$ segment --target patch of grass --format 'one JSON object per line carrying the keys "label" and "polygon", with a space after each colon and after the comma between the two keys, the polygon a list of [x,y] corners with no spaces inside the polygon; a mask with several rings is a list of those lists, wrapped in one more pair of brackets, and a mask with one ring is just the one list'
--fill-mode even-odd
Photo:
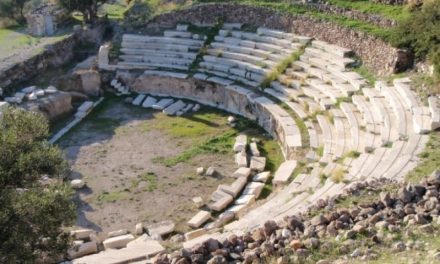
{"label": "patch of grass", "polygon": [[363,65],[361,65],[361,66],[353,68],[350,69],[356,72],[366,79],[370,85],[375,85],[373,84],[377,81],[377,77],[368,69]]}
{"label": "patch of grass", "polygon": [[342,168],[338,168],[333,171],[330,179],[335,183],[340,183],[344,181],[345,173],[345,172]]}
{"label": "patch of grass", "polygon": [[272,139],[273,140],[263,140],[263,141],[259,146],[261,154],[266,157],[266,170],[270,170],[273,174],[278,168],[284,160],[284,158],[281,150],[280,147],[276,141]]}
{"label": "patch of grass", "polygon": [[160,113],[155,115],[155,121],[152,125],[149,121],[148,130],[154,129],[162,131],[170,136],[174,138],[191,138],[199,142],[204,139],[211,137],[230,129],[227,125],[227,114],[223,112],[214,110],[209,107],[198,112],[183,116],[170,118],[164,114]]}
{"label": "patch of grass", "polygon": [[[296,15],[307,15],[319,19],[332,22],[351,29],[354,29],[365,32],[382,39],[387,40],[394,38],[394,33],[393,29],[378,26],[365,21],[327,13],[322,13],[307,5],[297,4],[291,2],[268,0],[247,0],[243,1],[237,0],[231,0],[227,2],[263,7],[275,10],[284,13]],[[201,3],[220,2],[225,2],[220,0],[198,0],[197,2]],[[391,11],[387,11],[388,15],[392,13]]]}
{"label": "patch of grass", "polygon": [[189,149],[176,156],[168,158],[154,159],[153,162],[159,162],[166,166],[171,167],[183,162],[185,162],[198,155],[209,153],[219,153],[223,154],[231,152],[232,154],[232,149],[234,141],[235,136],[237,135],[237,131],[228,131],[219,136],[216,136]]}
{"label": "patch of grass", "polygon": [[430,139],[426,145],[425,149],[420,155],[420,160],[416,168],[406,175],[406,180],[410,182],[416,183],[420,182],[423,178],[427,177],[435,170],[440,168],[440,132],[432,132],[430,135]]}
{"label": "patch of grass", "polygon": [[320,157],[322,157],[324,152],[324,146],[322,145],[320,145],[316,150],[317,155]]}
{"label": "patch of grass", "polygon": [[364,13],[380,15],[386,18],[394,20],[400,20],[405,19],[410,16],[410,11],[403,5],[392,5],[377,3],[371,1],[365,0],[356,0],[352,1],[340,0],[330,0],[327,2],[333,5],[350,9],[357,10]]}
{"label": "patch of grass", "polygon": [[98,195],[97,199],[99,203],[112,203],[114,202],[128,199],[131,195],[130,191],[128,189],[124,189],[124,190],[108,192],[109,191],[104,191],[100,194]]}
{"label": "patch of grass", "polygon": [[124,18],[124,14],[127,9],[127,6],[124,5],[116,2],[112,4],[106,3],[104,3],[101,7],[101,11],[105,14],[107,15],[110,20],[121,20]]}
{"label": "patch of grass", "polygon": [[305,49],[306,48],[301,48],[301,49],[297,51],[292,53],[289,57],[286,58],[275,67],[266,77],[260,85],[262,89],[269,87],[271,82],[277,80],[278,76],[284,72],[292,63],[293,62],[298,60],[300,56],[304,53]]}

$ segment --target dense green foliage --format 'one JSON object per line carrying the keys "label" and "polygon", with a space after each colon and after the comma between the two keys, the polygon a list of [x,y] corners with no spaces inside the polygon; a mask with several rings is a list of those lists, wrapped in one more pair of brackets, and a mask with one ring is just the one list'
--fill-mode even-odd
{"label": "dense green foliage", "polygon": [[83,16],[83,19],[84,23],[94,23],[98,17],[98,2],[105,2],[105,0],[101,1],[95,0],[58,0],[58,1],[62,7],[66,8],[69,12],[77,11],[81,12]]}
{"label": "dense green foliage", "polygon": [[393,41],[396,46],[403,47],[410,47],[415,53],[416,57],[421,58],[428,58],[435,67],[435,72],[438,79],[440,80],[440,0],[432,0],[430,1],[426,1],[420,9],[414,11],[410,17],[400,23],[396,30],[396,36],[400,36]]}
{"label": "dense green foliage", "polygon": [[[75,217],[75,211],[71,198],[72,194],[69,188],[62,184],[62,178],[67,170],[67,164],[58,148],[51,145],[46,141],[49,132],[47,120],[41,115],[23,110],[10,108],[4,112],[3,119],[0,123],[0,217],[0,263],[34,263],[43,258],[49,258],[61,256],[65,253],[69,244],[68,235],[61,230],[63,226],[70,225]],[[44,174],[52,184],[44,184],[41,179]]]}
{"label": "dense green foliage", "polygon": [[3,17],[7,17],[21,23],[25,22],[24,11],[25,4],[30,0],[0,0],[0,18]]}

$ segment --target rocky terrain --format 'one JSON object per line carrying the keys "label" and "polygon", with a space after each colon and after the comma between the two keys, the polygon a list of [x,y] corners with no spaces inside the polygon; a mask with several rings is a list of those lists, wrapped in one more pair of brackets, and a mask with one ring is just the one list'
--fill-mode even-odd
{"label": "rocky terrain", "polygon": [[[321,201],[306,213],[287,217],[282,222],[268,221],[260,228],[242,235],[231,235],[221,241],[212,239],[188,249],[182,249],[171,254],[163,254],[156,257],[154,263],[290,263],[349,263],[379,260],[385,254],[397,254],[407,258],[408,263],[419,260],[423,263],[434,263],[440,260],[440,251],[438,251],[438,244],[425,242],[422,237],[438,233],[440,205],[439,201],[440,179],[440,171],[435,171],[431,176],[419,184],[399,184],[383,179],[354,184],[334,199]],[[350,206],[344,206],[343,201],[349,201]],[[409,252],[409,256],[404,253]]]}

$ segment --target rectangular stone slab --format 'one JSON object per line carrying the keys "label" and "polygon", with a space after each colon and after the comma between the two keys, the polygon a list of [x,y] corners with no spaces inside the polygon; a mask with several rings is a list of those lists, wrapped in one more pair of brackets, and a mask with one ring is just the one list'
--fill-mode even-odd
{"label": "rectangular stone slab", "polygon": [[264,183],[258,182],[250,182],[245,188],[243,192],[243,195],[255,195],[256,200],[257,199],[261,193],[264,187]]}
{"label": "rectangular stone slab", "polygon": [[260,157],[254,156],[251,158],[250,165],[250,169],[255,171],[260,172],[264,171],[266,164],[266,158],[264,157]]}
{"label": "rectangular stone slab", "polygon": [[175,228],[175,225],[173,221],[169,220],[165,220],[158,223],[157,223],[146,225],[146,229],[148,230],[149,235],[153,235],[156,234],[162,236],[166,235],[173,232]]}
{"label": "rectangular stone slab", "polygon": [[185,107],[185,103],[183,101],[179,100],[178,101],[172,104],[162,111],[168,115],[174,115],[179,111]]}
{"label": "rectangular stone slab", "polygon": [[261,172],[257,174],[253,177],[252,181],[257,182],[259,182],[266,183],[270,176],[270,171],[263,171],[265,172]]}
{"label": "rectangular stone slab", "polygon": [[233,174],[232,176],[236,178],[243,177],[247,179],[251,173],[251,169],[250,168],[246,168],[242,167],[242,168],[237,169]]}
{"label": "rectangular stone slab", "polygon": [[235,198],[243,189],[247,182],[247,177],[239,177],[238,179],[234,181],[231,185],[219,185],[218,190],[220,190],[231,195]]}
{"label": "rectangular stone slab", "polygon": [[252,142],[251,144],[250,142],[250,148],[252,156],[258,156],[256,157],[260,156],[260,152],[259,150],[256,142]]}
{"label": "rectangular stone slab", "polygon": [[240,204],[249,205],[255,202],[255,195],[243,195],[239,197],[235,202],[235,204]]}
{"label": "rectangular stone slab", "polygon": [[166,99],[162,99],[158,102],[152,106],[152,108],[158,110],[162,110],[173,103],[174,101],[175,100],[168,98],[164,98]]}
{"label": "rectangular stone slab", "polygon": [[107,239],[103,241],[103,244],[106,249],[116,249],[125,247],[128,243],[129,242],[135,239],[133,235],[129,234],[126,235],[118,236]]}
{"label": "rectangular stone slab", "polygon": [[209,205],[209,208],[215,211],[221,211],[225,209],[233,200],[233,197],[230,195],[226,196],[224,196],[224,197]]}
{"label": "rectangular stone slab", "polygon": [[145,234],[138,238],[128,243],[126,248],[121,249],[117,250],[112,249],[103,251],[99,253],[72,260],[72,264],[90,264],[103,263],[110,264],[131,263],[134,261],[146,260],[146,259],[159,253],[164,251],[164,249],[159,243],[159,242],[150,238]]}
{"label": "rectangular stone slab", "polygon": [[147,108],[151,108],[157,101],[158,100],[153,97],[149,96],[148,96],[145,100],[142,105],[142,107]]}
{"label": "rectangular stone slab", "polygon": [[244,168],[248,167],[248,164],[247,157],[246,153],[242,152],[239,152],[235,154],[235,159],[236,163],[239,168]]}
{"label": "rectangular stone slab", "polygon": [[284,162],[283,162],[275,173],[273,183],[276,185],[282,185],[288,183],[292,174],[295,169],[297,165],[297,161],[295,160],[288,160]]}
{"label": "rectangular stone slab", "polygon": [[245,135],[238,135],[236,138],[235,143],[233,148],[235,152],[245,151],[246,150],[247,140],[247,136]]}
{"label": "rectangular stone slab", "polygon": [[211,214],[210,212],[201,210],[192,218],[188,221],[188,225],[191,227],[196,228],[200,227],[202,225],[211,218]]}

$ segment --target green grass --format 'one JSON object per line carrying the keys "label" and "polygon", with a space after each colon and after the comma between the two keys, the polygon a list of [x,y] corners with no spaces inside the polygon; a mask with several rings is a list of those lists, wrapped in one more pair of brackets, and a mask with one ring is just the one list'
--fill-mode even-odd
{"label": "green grass", "polygon": [[271,82],[276,80],[280,74],[281,74],[293,63],[291,62],[297,61],[304,52],[306,48],[303,48],[293,53],[288,57],[286,58],[275,67],[266,77],[260,85],[263,89],[269,87]]}
{"label": "green grass", "polygon": [[[274,1],[264,0],[247,0],[243,1],[235,0],[231,0],[230,3],[237,3],[245,5],[249,5],[268,8],[285,13],[296,15],[306,15],[310,16],[314,18],[321,19],[325,21],[330,21],[345,27],[362,31],[385,40],[387,40],[393,37],[393,30],[388,28],[381,27],[361,20],[353,19],[343,16],[324,13],[321,13],[305,5],[290,3]],[[197,2],[201,3],[224,2],[219,0],[198,0]],[[392,13],[389,10],[388,13]]]}
{"label": "green grass", "polygon": [[40,41],[39,38],[34,37],[29,35],[25,32],[25,28],[21,27],[13,27],[15,28],[4,29],[0,29],[0,46],[3,52],[4,51],[10,51],[21,48],[27,46],[35,45],[36,44]]}
{"label": "green grass", "polygon": [[394,20],[401,20],[405,19],[410,16],[410,12],[405,6],[399,5],[390,5],[377,3],[367,0],[349,0],[351,1],[343,0],[327,0],[332,5],[333,5],[350,9],[357,10],[364,13],[380,15],[386,18]]}
{"label": "green grass", "polygon": [[420,155],[420,160],[416,168],[412,171],[406,176],[406,180],[414,183],[418,183],[424,178],[428,177],[435,170],[440,168],[440,132],[432,132],[429,140],[426,145],[425,149]]}
{"label": "green grass", "polygon": [[366,79],[368,81],[369,85],[375,85],[373,84],[377,81],[377,77],[369,70],[364,66],[362,64],[360,67],[350,68],[355,72],[356,72]]}
{"label": "green grass", "polygon": [[124,14],[127,9],[127,8],[125,5],[117,3],[111,4],[105,3],[101,6],[101,10],[104,14],[108,14],[107,15],[110,20],[121,20],[124,18]]}
{"label": "green grass", "polygon": [[189,160],[198,155],[212,153],[218,153],[222,154],[231,153],[232,156],[232,150],[234,139],[238,132],[233,131],[229,131],[219,136],[216,136],[190,148],[179,154],[173,157],[166,158],[162,157],[155,158],[153,161],[157,163],[160,163],[166,166],[171,167],[183,162],[189,161]]}
{"label": "green grass", "polygon": [[112,203],[114,202],[128,199],[131,195],[130,191],[127,189],[123,189],[125,190],[114,191],[110,192],[104,191],[100,194],[99,194],[97,199],[99,203]]}

